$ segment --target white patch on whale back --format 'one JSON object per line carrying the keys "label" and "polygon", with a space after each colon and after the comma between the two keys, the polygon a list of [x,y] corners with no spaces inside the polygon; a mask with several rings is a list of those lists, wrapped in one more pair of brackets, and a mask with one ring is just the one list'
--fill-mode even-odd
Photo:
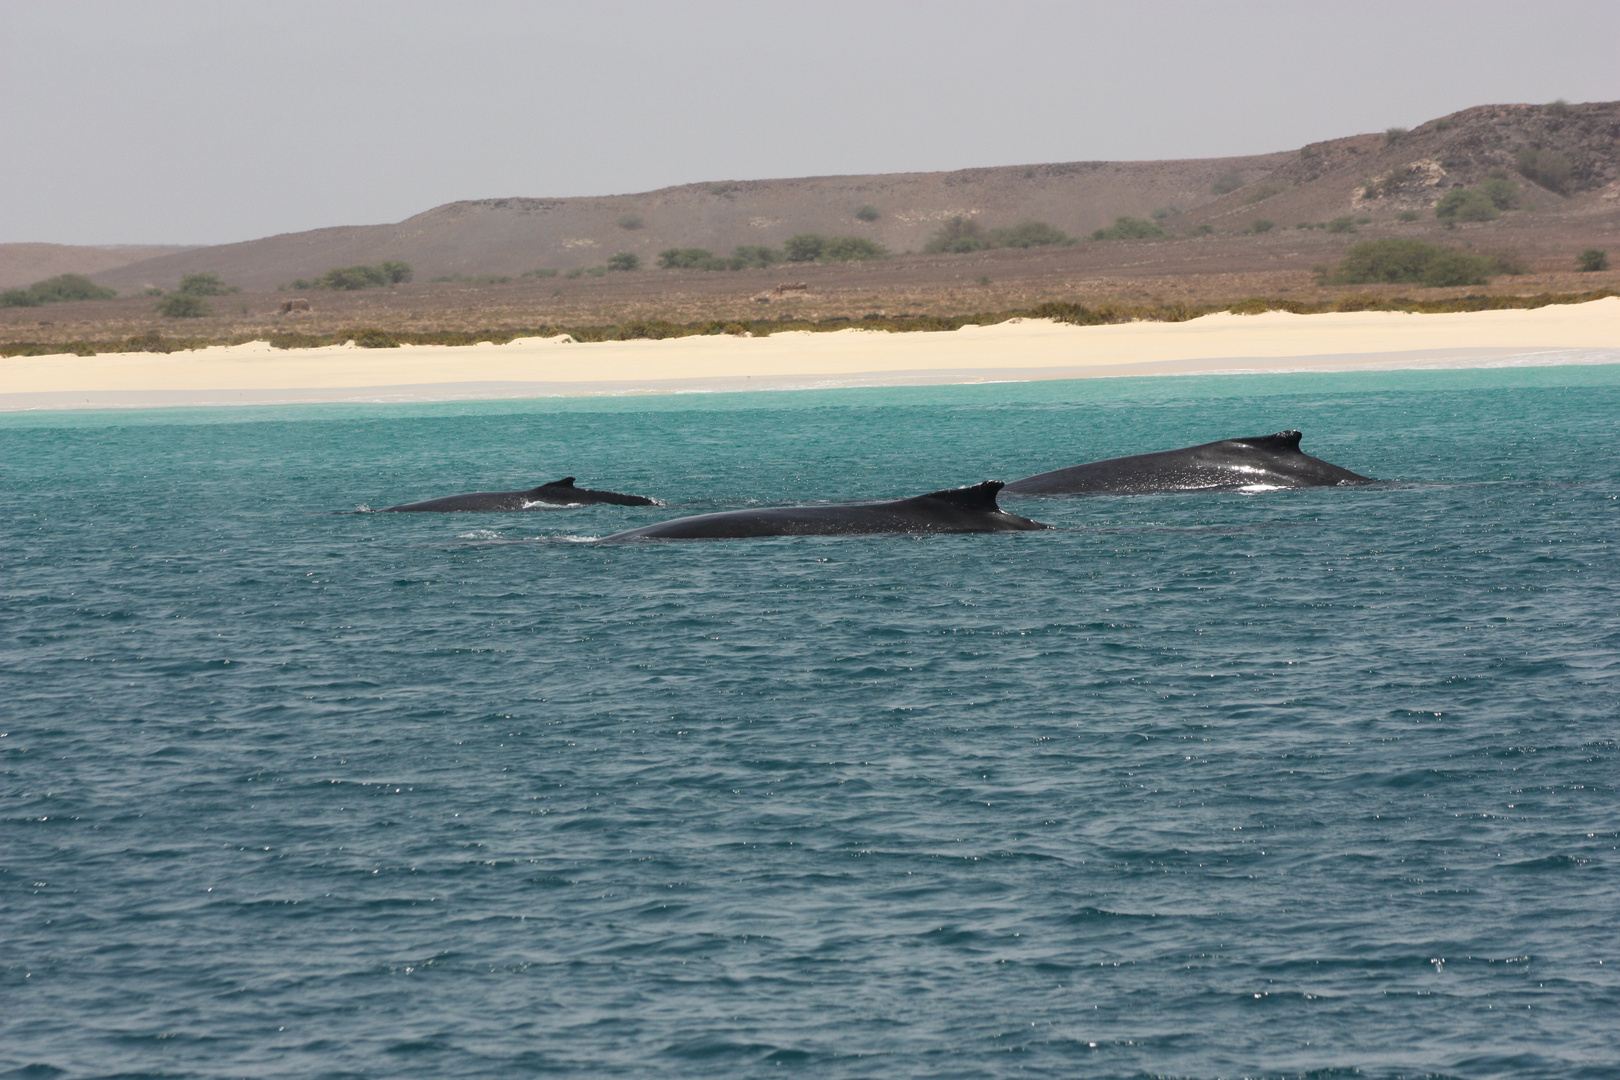
{"label": "white patch on whale back", "polygon": [[1267,484],[1256,483],[1242,486],[1237,489],[1239,493],[1250,494],[1281,490],[1286,490],[1285,485]]}
{"label": "white patch on whale back", "polygon": [[548,510],[574,508],[582,507],[587,504],[577,502],[569,503],[558,503],[538,500],[525,502],[520,509],[527,511],[536,510]]}

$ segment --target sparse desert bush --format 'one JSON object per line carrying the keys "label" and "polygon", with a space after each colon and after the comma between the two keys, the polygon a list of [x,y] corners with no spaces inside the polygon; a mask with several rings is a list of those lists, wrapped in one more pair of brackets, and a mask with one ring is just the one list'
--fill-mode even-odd
{"label": "sparse desert bush", "polygon": [[1400,140],[1408,135],[1408,129],[1401,127],[1391,127],[1386,129],[1384,136],[1386,144],[1392,144]]}
{"label": "sparse desert bush", "polygon": [[1244,232],[1252,234],[1259,234],[1271,231],[1275,227],[1275,223],[1269,219],[1255,219],[1249,228]]}
{"label": "sparse desert bush", "polygon": [[558,276],[558,270],[547,268],[541,268],[523,272],[521,276],[525,278],[553,278]]}
{"label": "sparse desert bush", "polygon": [[608,271],[606,266],[590,266],[588,267],[577,267],[570,270],[564,275],[566,279],[573,280],[584,277],[601,278],[606,276]]}
{"label": "sparse desert bush", "polygon": [[884,247],[868,238],[845,236],[827,238],[818,261],[831,262],[865,261],[887,258],[890,252]]}
{"label": "sparse desert bush", "polygon": [[1397,220],[1403,222],[1412,222],[1420,219],[1421,215],[1418,211],[1407,209],[1399,212],[1396,216]]}
{"label": "sparse desert bush", "polygon": [[975,220],[962,216],[956,216],[946,220],[925,245],[923,253],[963,253],[988,249],[995,246],[984,228]]}
{"label": "sparse desert bush", "polygon": [[607,260],[606,267],[609,271],[634,271],[640,268],[640,258],[636,254],[628,252],[621,252],[613,255]]}
{"label": "sparse desert bush", "polygon": [[180,293],[198,296],[221,296],[240,291],[234,287],[227,286],[216,274],[205,272],[183,275],[177,290]]}
{"label": "sparse desert bush", "polygon": [[617,223],[620,228],[631,231],[641,229],[645,224],[644,219],[638,214],[632,213],[628,213],[618,218]]}
{"label": "sparse desert bush", "polygon": [[1155,222],[1129,216],[1121,216],[1116,218],[1112,226],[1095,230],[1091,235],[1093,241],[1163,237],[1167,235],[1164,229]]}
{"label": "sparse desert bush", "polygon": [[1325,224],[1326,231],[1330,233],[1353,233],[1357,231],[1357,224],[1353,215],[1343,215],[1332,219]]}
{"label": "sparse desert bush", "polygon": [[1213,194],[1219,196],[1236,190],[1244,185],[1244,181],[1240,173],[1234,169],[1219,176],[1210,189]]}
{"label": "sparse desert bush", "polygon": [[656,259],[657,265],[664,269],[688,269],[701,268],[703,264],[716,258],[708,249],[690,248],[669,248],[659,253]]}
{"label": "sparse desert bush", "polygon": [[826,238],[816,234],[798,234],[788,239],[784,244],[784,252],[788,261],[797,262],[811,262],[819,259],[826,244]]}
{"label": "sparse desert bush", "polygon": [[45,304],[71,301],[111,299],[117,295],[114,290],[97,285],[82,275],[69,273],[36,282],[25,289],[8,290],[0,294],[0,307],[31,307]]}
{"label": "sparse desert bush", "polygon": [[1207,223],[1203,223],[1189,230],[1187,236],[1202,236],[1214,234],[1214,227]]}
{"label": "sparse desert bush", "polygon": [[154,307],[155,312],[164,318],[191,318],[211,316],[214,312],[204,298],[198,295],[186,293],[175,293],[159,301]]}
{"label": "sparse desert bush", "polygon": [[1495,273],[1513,272],[1502,268],[1507,258],[1475,255],[1410,239],[1391,238],[1355,244],[1349,249],[1336,270],[1326,277],[1327,282],[1335,284],[1420,283],[1432,287],[1483,284]]}
{"label": "sparse desert bush", "polygon": [[783,253],[767,246],[753,245],[741,245],[733,249],[732,258],[741,264],[742,268],[761,269],[782,261]]}
{"label": "sparse desert bush", "polygon": [[1569,159],[1557,151],[1525,147],[1518,150],[1515,155],[1515,166],[1521,175],[1545,188],[1559,194],[1567,194],[1572,178],[1573,168]]}
{"label": "sparse desert bush", "polygon": [[1588,249],[1581,252],[1576,258],[1577,270],[1583,272],[1596,272],[1608,269],[1609,263],[1606,251],[1597,249]]}
{"label": "sparse desert bush", "polygon": [[1499,210],[1508,210],[1517,209],[1520,204],[1520,192],[1519,187],[1504,175],[1490,176],[1479,185],[1479,190],[1486,195]]}
{"label": "sparse desert bush", "polygon": [[1492,269],[1489,260],[1460,251],[1446,251],[1435,257],[1424,271],[1420,282],[1426,286],[1437,287],[1487,284]]}
{"label": "sparse desert bush", "polygon": [[1170,217],[1178,215],[1182,212],[1178,207],[1172,205],[1160,208],[1153,211],[1150,216],[1154,221],[1162,221]]}
{"label": "sparse desert bush", "polygon": [[877,220],[881,217],[881,213],[876,207],[869,204],[863,204],[854,211],[854,215],[858,220],[869,223]]}
{"label": "sparse desert bush", "polygon": [[989,236],[995,247],[1027,248],[1038,246],[1060,246],[1074,244],[1074,240],[1066,234],[1045,222],[1029,221],[1011,227],[992,230]]}
{"label": "sparse desert bush", "polygon": [[332,269],[313,282],[307,283],[293,282],[293,288],[309,287],[343,291],[355,291],[369,288],[386,286],[410,281],[413,275],[411,267],[402,261],[390,260],[374,266],[360,265]]}
{"label": "sparse desert bush", "polygon": [[1480,222],[1493,220],[1501,215],[1496,204],[1484,191],[1474,188],[1468,188],[1450,191],[1435,204],[1435,216],[1449,226],[1464,222]]}
{"label": "sparse desert bush", "polygon": [[429,283],[458,283],[476,285],[492,285],[509,283],[511,280],[510,276],[493,274],[475,275],[466,275],[458,273],[448,275],[444,275],[428,279]]}

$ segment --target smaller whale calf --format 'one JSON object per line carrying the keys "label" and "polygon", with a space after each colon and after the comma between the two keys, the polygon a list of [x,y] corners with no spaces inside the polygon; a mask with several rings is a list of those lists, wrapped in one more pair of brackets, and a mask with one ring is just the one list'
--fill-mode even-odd
{"label": "smaller whale calf", "polygon": [[1263,436],[1222,440],[1186,448],[1097,461],[1027,477],[1008,484],[1004,492],[1010,496],[1132,494],[1265,488],[1296,488],[1364,484],[1376,481],[1300,451],[1301,431],[1289,430]]}
{"label": "smaller whale calf", "polygon": [[640,506],[659,505],[655,500],[643,496],[577,488],[574,477],[566,477],[528,490],[478,492],[448,496],[430,500],[389,507],[382,512],[487,512],[520,511],[540,506],[559,506],[597,504]]}
{"label": "smaller whale calf", "polygon": [[998,507],[995,494],[1004,486],[1001,481],[988,481],[974,486],[938,491],[911,498],[879,502],[745,509],[675,519],[618,533],[603,539],[603,543],[648,540],[730,539],[798,535],[839,535],[929,533],[978,533],[1043,530],[1051,526],[1007,513]]}

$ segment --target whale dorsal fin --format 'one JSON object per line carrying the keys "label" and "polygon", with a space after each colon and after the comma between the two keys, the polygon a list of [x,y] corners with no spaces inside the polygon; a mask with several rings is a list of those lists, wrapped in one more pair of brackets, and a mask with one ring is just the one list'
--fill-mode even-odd
{"label": "whale dorsal fin", "polygon": [[541,486],[547,488],[575,488],[575,478],[570,476],[555,481],[549,482]]}
{"label": "whale dorsal fin", "polygon": [[945,502],[965,509],[995,512],[999,510],[996,498],[997,494],[1005,485],[1003,481],[986,481],[979,484],[955,489],[947,489],[926,494],[915,498]]}
{"label": "whale dorsal fin", "polygon": [[1275,451],[1298,451],[1302,437],[1302,432],[1298,430],[1285,430],[1270,435],[1240,439],[1236,441],[1259,448]]}

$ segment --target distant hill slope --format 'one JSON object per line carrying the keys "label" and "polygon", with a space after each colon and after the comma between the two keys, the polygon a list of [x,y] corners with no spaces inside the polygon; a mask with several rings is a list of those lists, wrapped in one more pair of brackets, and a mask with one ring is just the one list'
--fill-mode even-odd
{"label": "distant hill slope", "polygon": [[[961,214],[994,228],[1039,219],[1080,238],[1121,215],[1143,216],[1174,207],[1169,224],[1178,231],[1206,223],[1220,232],[1237,232],[1261,216],[1284,226],[1351,213],[1380,217],[1415,209],[1426,213],[1445,191],[1475,183],[1499,167],[1519,178],[1528,208],[1578,211],[1620,188],[1620,102],[1580,104],[1479,106],[1427,123],[1402,136],[1358,135],[1278,153],[1234,158],[1149,162],[1087,162],[973,169],[951,172],[713,182],[610,197],[485,199],[446,204],[392,225],[336,227],[180,252],[105,270],[94,278],[123,292],[151,285],[169,289],[186,273],[208,271],[246,289],[268,289],[339,266],[403,259],[415,268],[417,280],[450,275],[518,275],[530,269],[601,265],[613,252],[633,251],[649,266],[659,251],[671,247],[702,247],[723,254],[744,243],[775,246],[798,232],[865,236],[898,252],[920,249],[944,219]],[[1568,164],[1557,192],[1518,174],[1526,148]],[[855,217],[860,206],[875,207],[880,216],[868,223]],[[1369,194],[1367,182],[1394,177]]]}
{"label": "distant hill slope", "polygon": [[41,280],[67,273],[90,275],[161,256],[191,250],[185,246],[119,246],[107,247],[66,245],[46,243],[0,243],[0,289],[20,288]]}

